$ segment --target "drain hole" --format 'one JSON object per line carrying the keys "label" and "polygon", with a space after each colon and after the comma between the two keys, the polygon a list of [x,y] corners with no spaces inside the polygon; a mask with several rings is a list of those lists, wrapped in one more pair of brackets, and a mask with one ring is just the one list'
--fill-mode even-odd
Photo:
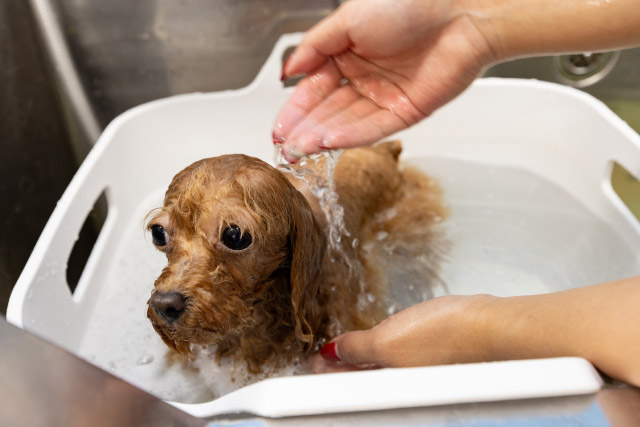
{"label": "drain hole", "polygon": [[606,58],[603,53],[586,53],[582,54],[576,54],[567,56],[566,59],[570,65],[570,71],[576,75],[583,75],[588,74],[601,67]]}
{"label": "drain hole", "polygon": [[68,285],[73,295],[76,289],[81,276],[90,255],[104,224],[108,211],[108,204],[105,190],[103,191],[96,201],[91,211],[85,220],[79,235],[78,239],[75,243],[70,255],[67,265],[66,277]]}
{"label": "drain hole", "polygon": [[626,206],[636,217],[640,222],[640,181],[631,174],[628,170],[618,163],[614,162],[611,175],[611,184],[615,192],[621,200]]}
{"label": "drain hole", "polygon": [[576,87],[584,87],[595,83],[608,75],[617,61],[620,52],[613,52],[585,53],[559,56],[555,58],[557,76],[561,83]]}

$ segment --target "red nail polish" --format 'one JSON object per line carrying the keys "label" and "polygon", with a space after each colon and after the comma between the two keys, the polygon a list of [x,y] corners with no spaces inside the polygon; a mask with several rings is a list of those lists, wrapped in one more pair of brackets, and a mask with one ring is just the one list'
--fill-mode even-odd
{"label": "red nail polish", "polygon": [[286,68],[290,61],[291,57],[290,55],[285,61],[283,64],[282,69],[280,81],[282,82],[286,79],[287,75],[285,73]]}
{"label": "red nail polish", "polygon": [[272,131],[272,135],[273,143],[276,144],[281,144],[284,142],[284,138],[280,137],[275,134],[275,131]]}
{"label": "red nail polish", "polygon": [[329,361],[337,362],[341,361],[337,354],[336,347],[336,343],[334,342],[330,342],[322,347],[320,350],[320,355],[325,359]]}

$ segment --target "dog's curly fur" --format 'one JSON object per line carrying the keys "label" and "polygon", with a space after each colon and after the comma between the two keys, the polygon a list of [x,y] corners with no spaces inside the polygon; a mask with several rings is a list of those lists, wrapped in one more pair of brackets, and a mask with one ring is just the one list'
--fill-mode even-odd
{"label": "dog's curly fur", "polygon": [[[186,305],[178,319],[168,321],[150,304],[146,313],[155,329],[169,347],[182,354],[189,355],[193,344],[216,344],[218,356],[231,355],[246,362],[250,372],[260,372],[264,365],[286,362],[319,346],[343,331],[370,327],[387,315],[382,298],[370,298],[373,302],[362,305],[362,295],[381,296],[385,291],[374,261],[363,260],[360,248],[382,231],[401,234],[400,239],[409,238],[416,224],[430,224],[435,217],[444,215],[439,189],[433,180],[411,169],[401,169],[397,163],[402,145],[396,141],[372,147],[346,150],[340,158],[335,171],[336,187],[349,236],[342,239],[343,256],[358,262],[361,268],[355,270],[327,249],[327,224],[317,200],[304,183],[255,158],[243,155],[227,155],[198,161],[177,174],[167,190],[163,207],[153,212],[147,227],[161,225],[168,235],[167,244],[158,248],[167,254],[168,263],[155,283],[154,293],[178,292],[185,297]],[[231,250],[221,242],[221,232],[233,224],[252,237],[252,244],[244,250]],[[391,209],[396,213],[393,220],[380,220],[380,213]],[[315,168],[324,168],[321,161]]]}

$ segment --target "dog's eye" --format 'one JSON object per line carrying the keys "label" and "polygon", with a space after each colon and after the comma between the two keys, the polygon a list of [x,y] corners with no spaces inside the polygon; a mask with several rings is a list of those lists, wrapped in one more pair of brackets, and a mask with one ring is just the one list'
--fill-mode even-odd
{"label": "dog's eye", "polygon": [[247,232],[243,233],[237,225],[233,225],[228,227],[223,231],[221,240],[224,245],[233,250],[241,250],[246,248],[252,243],[252,239],[251,235]]}
{"label": "dog's eye", "polygon": [[160,246],[165,246],[168,242],[168,235],[166,231],[162,226],[155,224],[151,226],[152,239],[155,245]]}

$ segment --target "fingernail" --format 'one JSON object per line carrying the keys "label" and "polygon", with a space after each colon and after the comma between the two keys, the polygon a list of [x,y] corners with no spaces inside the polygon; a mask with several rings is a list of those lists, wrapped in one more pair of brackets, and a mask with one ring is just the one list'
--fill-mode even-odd
{"label": "fingernail", "polygon": [[319,148],[327,150],[333,149],[335,146],[335,136],[333,135],[325,135],[320,141],[318,145]]}
{"label": "fingernail", "polygon": [[286,161],[287,161],[291,164],[294,164],[298,162],[304,155],[303,153],[294,148],[287,148],[283,146],[281,146],[282,152],[282,154]]}
{"label": "fingernail", "polygon": [[275,144],[279,144],[283,143],[284,139],[280,137],[275,134],[275,131],[272,131],[272,135],[273,143]]}
{"label": "fingernail", "polygon": [[283,64],[282,68],[280,81],[282,82],[286,79],[287,75],[286,76],[285,71],[291,59],[291,54],[285,61]]}
{"label": "fingernail", "polygon": [[320,350],[320,355],[325,359],[329,361],[337,362],[341,361],[341,360],[337,354],[337,350],[336,343],[334,342],[330,342],[322,347]]}
{"label": "fingernail", "polygon": [[284,156],[285,160],[290,164],[293,164],[291,165],[298,163],[298,162],[300,159],[296,157],[292,157],[285,155]]}

